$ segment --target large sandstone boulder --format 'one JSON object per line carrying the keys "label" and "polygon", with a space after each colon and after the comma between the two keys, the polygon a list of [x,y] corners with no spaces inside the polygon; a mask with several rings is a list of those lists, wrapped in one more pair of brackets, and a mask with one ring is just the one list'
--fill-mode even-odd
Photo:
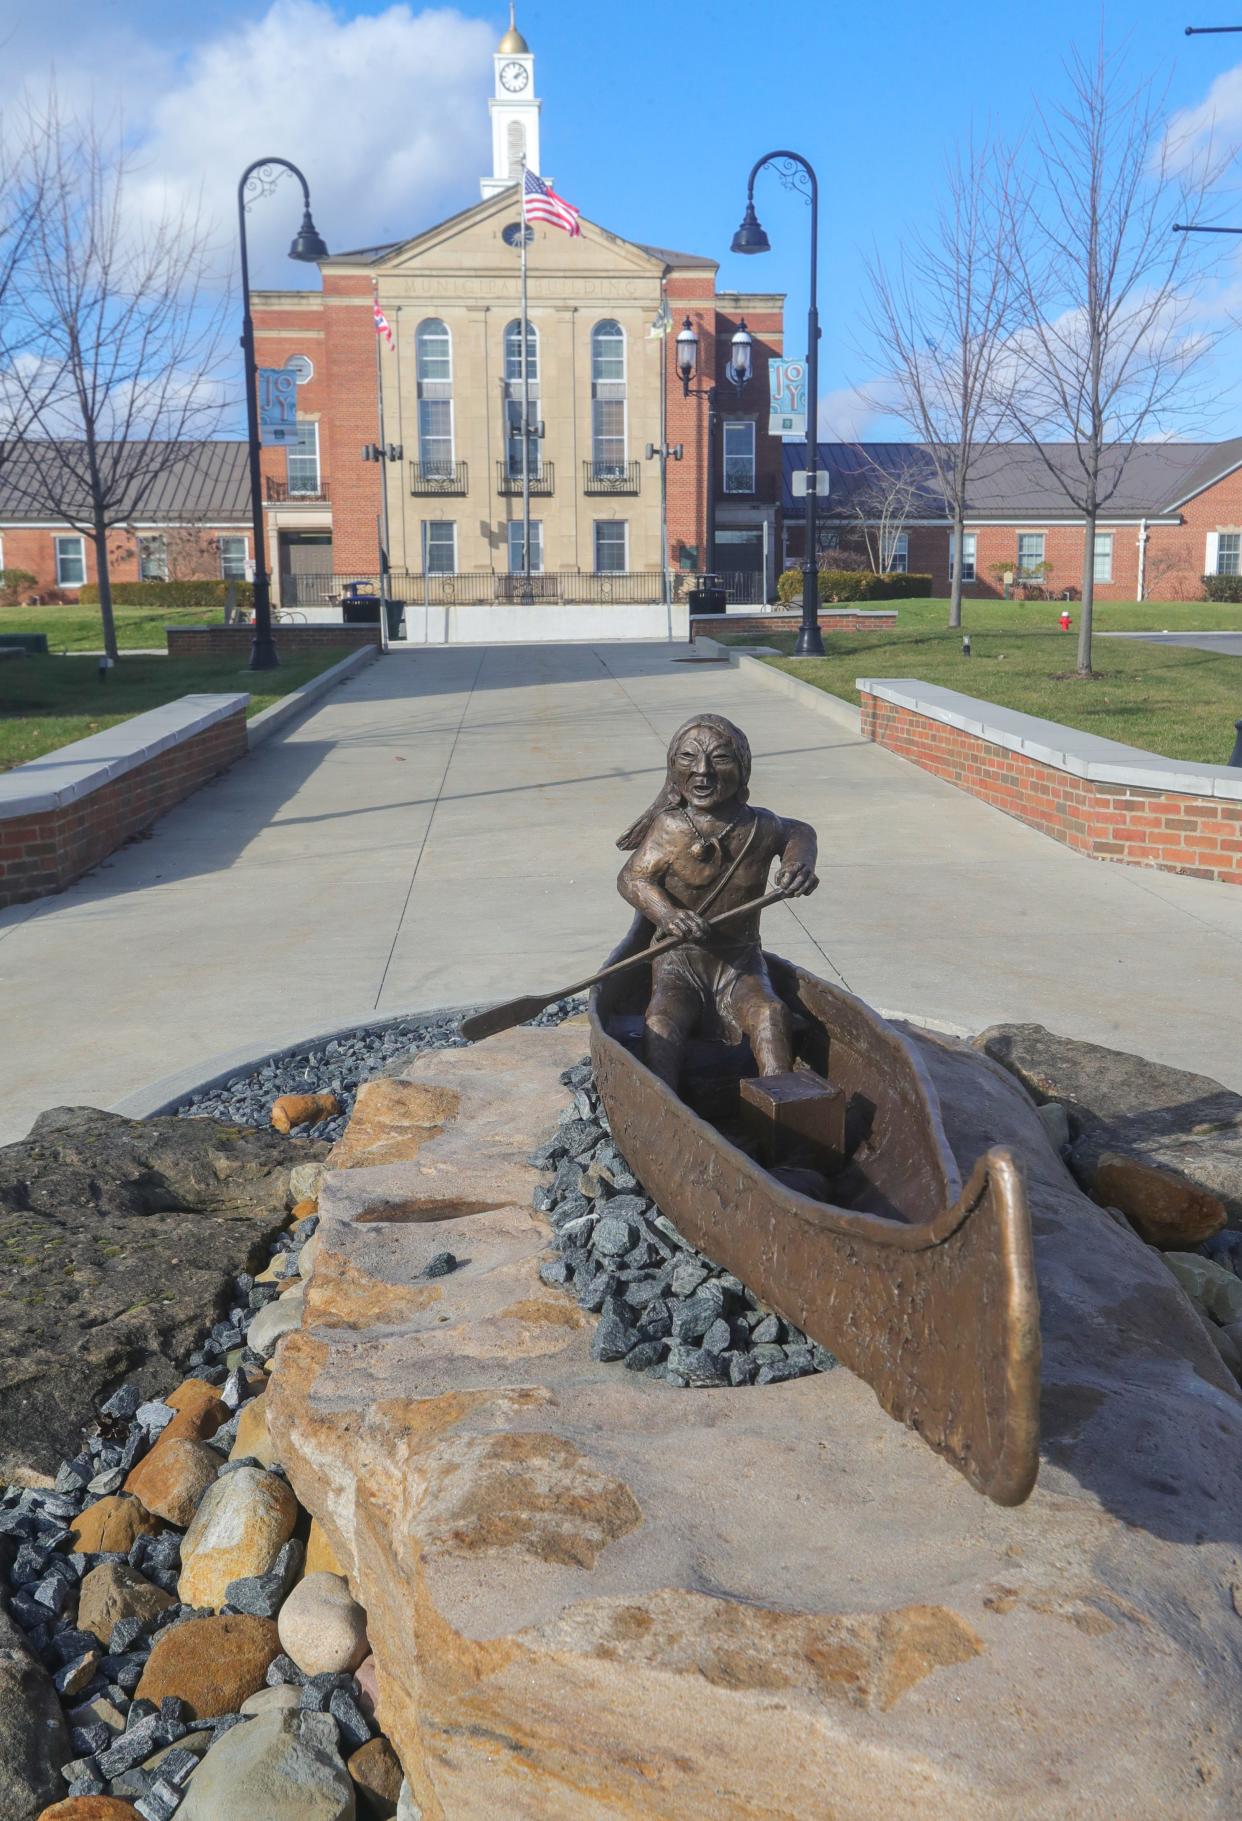
{"label": "large sandstone boulder", "polygon": [[[426,1100],[441,1092],[442,1129],[413,1132],[406,1162],[374,1126],[321,1187],[321,1239],[301,1330],[283,1340],[267,1401],[276,1452],[328,1537],[368,1621],[385,1723],[424,1821],[755,1821],[876,1821],[1065,1821],[1225,1821],[1242,1807],[1242,1760],[1237,1752],[1242,1403],[1200,1320],[1162,1260],[1083,1195],[1051,1147],[1033,1104],[1004,1071],[964,1044],[921,1041],[964,1172],[991,1143],[1009,1143],[1026,1173],[1037,1256],[1044,1346],[1043,1453],[1039,1485],[1024,1507],[996,1507],[880,1409],[870,1389],[843,1369],[761,1389],[687,1391],[590,1359],[591,1321],[537,1274],[549,1232],[529,1203],[537,1178],[523,1161],[565,1105],[557,1074],[586,1048],[582,1028],[515,1032],[474,1049],[423,1057],[409,1071]],[[452,1275],[428,1281],[424,1267],[445,1248],[461,1261]]]}
{"label": "large sandstone boulder", "polygon": [[49,1675],[32,1656],[18,1627],[0,1608],[0,1818],[4,1821],[33,1821],[43,1808],[64,1794],[65,1785],[59,1773],[71,1755],[69,1731]]}
{"label": "large sandstone boulder", "polygon": [[147,1396],[161,1395],[225,1299],[233,1274],[259,1264],[287,1214],[291,1168],[323,1154],[326,1146],[200,1119],[130,1120],[91,1108],[57,1108],[40,1116],[23,1141],[0,1148],[0,1292],[6,1317],[0,1332],[0,1482],[21,1462],[51,1470],[79,1449],[82,1427],[94,1419],[99,1403],[122,1377],[133,1379]]}
{"label": "large sandstone boulder", "polygon": [[1121,1207],[1149,1243],[1176,1249],[1201,1242],[1226,1223],[1242,1227],[1242,1098],[1215,1080],[1093,1043],[1059,1036],[1036,1023],[989,1026],[973,1043],[1017,1077],[1038,1103],[1059,1103],[1070,1117],[1071,1147],[1067,1161],[1078,1180],[1104,1203]]}

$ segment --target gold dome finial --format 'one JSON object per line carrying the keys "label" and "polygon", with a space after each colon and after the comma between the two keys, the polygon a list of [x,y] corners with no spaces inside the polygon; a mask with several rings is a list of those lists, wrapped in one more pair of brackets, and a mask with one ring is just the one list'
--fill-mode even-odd
{"label": "gold dome finial", "polygon": [[510,20],[508,29],[500,41],[498,51],[503,54],[529,54],[529,45],[516,26],[514,0],[510,0]]}

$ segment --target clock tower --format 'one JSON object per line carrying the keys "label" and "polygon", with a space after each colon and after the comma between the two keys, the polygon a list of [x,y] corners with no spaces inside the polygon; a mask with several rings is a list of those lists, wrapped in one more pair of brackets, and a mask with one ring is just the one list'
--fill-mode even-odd
{"label": "clock tower", "polygon": [[534,94],[534,58],[525,39],[516,26],[512,1],[509,26],[494,55],[494,92],[488,103],[492,126],[493,172],[481,180],[482,195],[485,200],[518,183],[523,163],[536,174],[540,173],[539,126],[541,102]]}

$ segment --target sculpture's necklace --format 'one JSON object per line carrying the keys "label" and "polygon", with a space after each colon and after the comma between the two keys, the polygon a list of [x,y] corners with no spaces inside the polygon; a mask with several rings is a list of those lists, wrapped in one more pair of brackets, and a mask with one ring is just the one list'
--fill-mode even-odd
{"label": "sculpture's necklace", "polygon": [[723,837],[736,825],[737,813],[733,816],[720,837],[714,837],[706,834],[698,827],[687,806],[682,804],[681,811],[694,836],[690,851],[692,858],[702,866],[712,869],[721,864],[724,858]]}

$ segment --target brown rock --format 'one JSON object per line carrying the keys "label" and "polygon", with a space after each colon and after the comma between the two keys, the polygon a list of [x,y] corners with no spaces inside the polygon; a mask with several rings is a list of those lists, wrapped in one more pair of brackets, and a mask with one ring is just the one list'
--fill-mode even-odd
{"label": "brown rock", "polygon": [[141,1499],[149,1511],[182,1529],[190,1524],[201,1499],[214,1481],[220,1465],[220,1454],[204,1442],[162,1436],[150,1453],[132,1470],[125,1483],[126,1489]]}
{"label": "brown rock", "polygon": [[360,1084],[347,1130],[330,1153],[331,1168],[340,1169],[410,1160],[459,1115],[460,1094],[441,1085],[394,1077],[382,1077]]}
{"label": "brown rock", "polygon": [[138,1810],[129,1801],[109,1796],[80,1796],[67,1798],[44,1809],[36,1821],[127,1821],[131,1818],[141,1821]]}
{"label": "brown rock", "polygon": [[344,1573],[329,1539],[321,1524],[312,1516],[307,1540],[304,1567],[304,1574],[327,1572],[339,1575]]}
{"label": "brown rock", "polygon": [[356,1751],[347,1759],[347,1769],[357,1791],[360,1821],[391,1821],[395,1817],[404,1775],[401,1764],[390,1742],[382,1736],[376,1736]]}
{"label": "brown rock", "polygon": [[176,1695],[186,1703],[188,1719],[205,1719],[239,1710],[241,1703],[263,1686],[267,1667],[280,1650],[275,1622],[246,1615],[228,1615],[188,1620],[173,1625],[158,1636],[135,1694],[158,1703],[167,1696]]}
{"label": "brown rock", "polygon": [[294,1229],[301,1225],[303,1221],[312,1217],[317,1213],[318,1203],[316,1198],[305,1198],[295,1203],[291,1211],[290,1220]]}
{"label": "brown rock", "polygon": [[293,1530],[299,1507],[290,1486],[280,1477],[256,1468],[241,1467],[217,1479],[202,1501],[181,1544],[181,1570],[178,1586],[180,1600],[192,1606],[218,1608],[226,1602],[228,1584],[235,1579],[265,1574]]}
{"label": "brown rock", "polygon": [[362,1662],[354,1673],[358,1688],[358,1696],[359,1704],[367,1718],[377,1725],[381,1725],[380,1698],[376,1660],[372,1653]]}
{"label": "brown rock", "polygon": [[340,1102],[334,1093],[312,1094],[282,1096],[274,1102],[271,1112],[271,1123],[276,1130],[287,1133],[295,1127],[335,1116],[341,1111]]}
{"label": "brown rock", "polygon": [[173,1597],[127,1564],[110,1562],[101,1564],[88,1572],[81,1583],[77,1621],[79,1629],[92,1633],[105,1648],[117,1623],[123,1618],[134,1617],[147,1622],[175,1603]]}
{"label": "brown rock", "polygon": [[158,1533],[162,1527],[158,1519],[151,1515],[137,1498],[123,1492],[100,1499],[86,1508],[70,1525],[76,1549],[86,1553],[102,1552],[127,1554],[139,1535]]}
{"label": "brown rock", "polygon": [[[420,1057],[410,1075],[459,1109],[405,1158],[327,1174],[321,1188],[322,1234],[303,1327],[283,1339],[268,1395],[270,1433],[304,1503],[327,1529],[366,1617],[384,1694],[383,1722],[422,1812],[461,1821],[755,1820],[832,1821],[1010,1821],[1111,1821],[1120,1787],[1127,1821],[1217,1821],[1242,1811],[1236,1616],[1227,1589],[1238,1584],[1236,1512],[1242,1508],[1242,1399],[1169,1267],[1081,1192],[1049,1145],[1033,1104],[1002,1071],[964,1045],[922,1036],[916,1041],[963,1176],[992,1144],[1010,1147],[1028,1185],[1042,1312],[1044,1462],[1031,1501],[1015,1510],[992,1505],[879,1408],[869,1387],[843,1370],[765,1389],[678,1392],[589,1357],[592,1328],[544,1320],[540,1230],[524,1160],[566,1105],[557,1075],[582,1054],[582,1036],[563,1030],[509,1032],[475,1048]],[[443,1248],[465,1261],[431,1305],[400,1301]]]}
{"label": "brown rock", "polygon": [[261,1392],[242,1406],[233,1446],[230,1452],[230,1459],[255,1458],[265,1467],[269,1467],[276,1461],[268,1433],[265,1393]]}
{"label": "brown rock", "polygon": [[1169,1251],[1200,1244],[1226,1225],[1226,1208],[1219,1198],[1172,1170],[1135,1157],[1112,1152],[1101,1152],[1095,1163],[1093,1188],[1097,1196],[1109,1205],[1119,1207],[1146,1243]]}
{"label": "brown rock", "polygon": [[161,1443],[176,1439],[207,1440],[232,1414],[219,1397],[215,1388],[203,1380],[192,1378],[185,1381],[164,1399],[176,1412],[159,1437]]}

